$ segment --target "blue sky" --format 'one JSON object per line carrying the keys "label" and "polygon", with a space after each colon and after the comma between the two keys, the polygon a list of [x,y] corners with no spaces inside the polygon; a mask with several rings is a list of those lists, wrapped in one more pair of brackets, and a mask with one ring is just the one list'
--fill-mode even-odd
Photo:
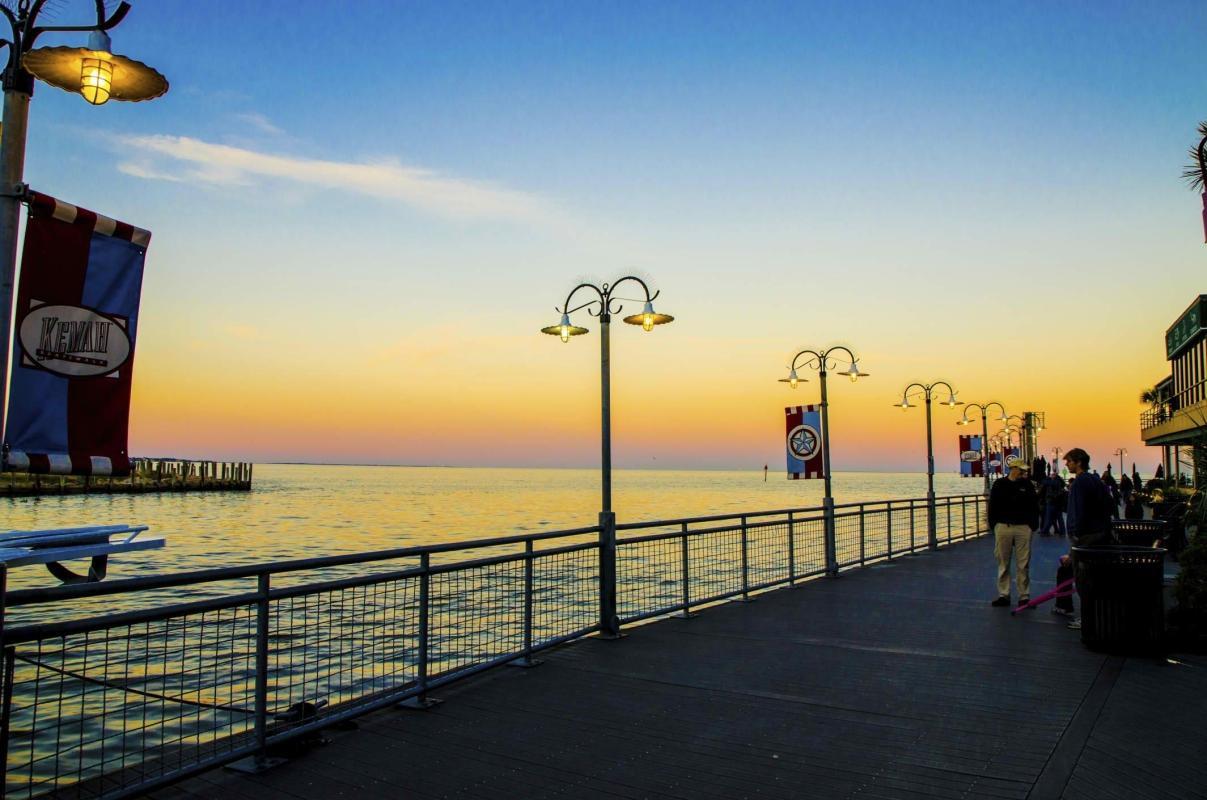
{"label": "blue sky", "polygon": [[[668,430],[686,403],[703,416],[760,415],[783,397],[716,387],[709,376],[776,372],[795,346],[849,340],[878,361],[885,383],[860,411],[871,431],[891,430],[879,410],[908,380],[949,378],[982,397],[1013,394],[1015,407],[1066,409],[1067,436],[1138,445],[1134,394],[1162,374],[1161,331],[1203,287],[1198,201],[1177,178],[1205,105],[1207,6],[1201,3],[666,3],[557,4],[260,2],[247,6],[141,0],[113,36],[114,50],[155,65],[173,82],[164,99],[97,109],[43,85],[33,100],[26,177],[34,187],[153,229],[132,435],[155,450],[214,448],[217,456],[305,458],[304,432],[387,394],[397,399],[400,417],[375,438],[348,430],[339,459],[472,462],[479,457],[459,438],[427,441],[404,422],[409,416],[454,432],[466,415],[513,433],[498,458],[507,463],[588,463],[594,451],[590,351],[528,350],[523,335],[544,324],[575,279],[635,271],[656,281],[680,320],[645,357],[658,403],[621,412],[647,437]],[[284,397],[300,408],[295,424],[280,427],[267,410],[254,423],[277,431],[252,447],[238,405],[221,401],[250,386],[256,403]],[[321,334],[380,346],[373,357],[282,347],[271,335],[303,320]],[[776,454],[777,435],[741,425],[709,458],[720,467]],[[565,434],[545,442],[513,407],[549,391],[570,392],[550,423]],[[1073,369],[1060,348],[1070,308],[1107,360]],[[345,382],[344,395],[308,406],[298,380]],[[1108,413],[1082,421],[1073,385],[1094,386]],[[856,448],[837,453],[857,467],[883,457]],[[447,396],[469,392],[453,416],[439,416]],[[907,465],[911,428],[893,452]],[[173,403],[195,422],[172,422]],[[87,3],[62,3],[60,19]]]}

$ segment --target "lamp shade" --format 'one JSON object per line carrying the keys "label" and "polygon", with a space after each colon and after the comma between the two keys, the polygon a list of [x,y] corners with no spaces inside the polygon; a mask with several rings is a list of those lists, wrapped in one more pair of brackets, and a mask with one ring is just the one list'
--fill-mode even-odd
{"label": "lamp shade", "polygon": [[550,335],[559,336],[565,343],[570,337],[581,335],[588,333],[588,329],[571,324],[568,314],[563,314],[561,321],[556,325],[542,328],[540,332]]}
{"label": "lamp shade", "polygon": [[33,49],[22,57],[22,67],[35,77],[51,85],[69,92],[80,93],[90,102],[98,105],[111,99],[121,101],[141,101],[156,98],[166,93],[169,87],[167,79],[156,70],[141,62],[105,51],[61,46]]}
{"label": "lamp shade", "polygon": [[647,331],[651,330],[653,326],[665,324],[673,321],[674,317],[670,315],[658,313],[654,311],[651,301],[647,301],[641,313],[628,316],[622,319],[625,323],[635,325],[640,325]]}

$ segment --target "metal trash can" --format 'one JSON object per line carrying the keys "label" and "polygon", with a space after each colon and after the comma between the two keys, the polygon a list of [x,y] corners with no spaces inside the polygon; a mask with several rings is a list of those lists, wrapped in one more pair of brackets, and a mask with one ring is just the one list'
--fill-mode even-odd
{"label": "metal trash can", "polygon": [[1110,546],[1072,548],[1075,566],[1076,589],[1081,600],[1081,636],[1084,645],[1095,650],[1119,654],[1159,654],[1164,648],[1165,618],[1163,596],[1164,560],[1166,549],[1116,545]]}

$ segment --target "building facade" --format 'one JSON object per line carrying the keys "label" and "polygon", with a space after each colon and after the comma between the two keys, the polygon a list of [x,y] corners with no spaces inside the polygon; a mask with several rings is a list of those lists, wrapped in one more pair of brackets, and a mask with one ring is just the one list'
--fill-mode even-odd
{"label": "building facade", "polygon": [[1149,409],[1142,413],[1140,422],[1141,436],[1146,445],[1162,447],[1162,463],[1167,476],[1181,475],[1198,486],[1207,476],[1195,474],[1192,450],[1194,444],[1207,445],[1207,295],[1200,294],[1166,331],[1165,341],[1170,373],[1154,386],[1154,396]]}

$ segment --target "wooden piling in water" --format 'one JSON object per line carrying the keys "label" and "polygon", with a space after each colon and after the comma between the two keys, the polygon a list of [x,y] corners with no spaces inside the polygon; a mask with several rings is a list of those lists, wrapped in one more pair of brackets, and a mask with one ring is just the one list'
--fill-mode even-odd
{"label": "wooden piling in water", "polygon": [[253,465],[246,462],[187,461],[138,458],[132,460],[130,476],[116,481],[110,476],[100,477],[67,475],[49,476],[11,471],[4,473],[8,480],[0,481],[0,496],[35,496],[101,493],[114,494],[137,494],[153,492],[228,491],[249,491],[252,486]]}

